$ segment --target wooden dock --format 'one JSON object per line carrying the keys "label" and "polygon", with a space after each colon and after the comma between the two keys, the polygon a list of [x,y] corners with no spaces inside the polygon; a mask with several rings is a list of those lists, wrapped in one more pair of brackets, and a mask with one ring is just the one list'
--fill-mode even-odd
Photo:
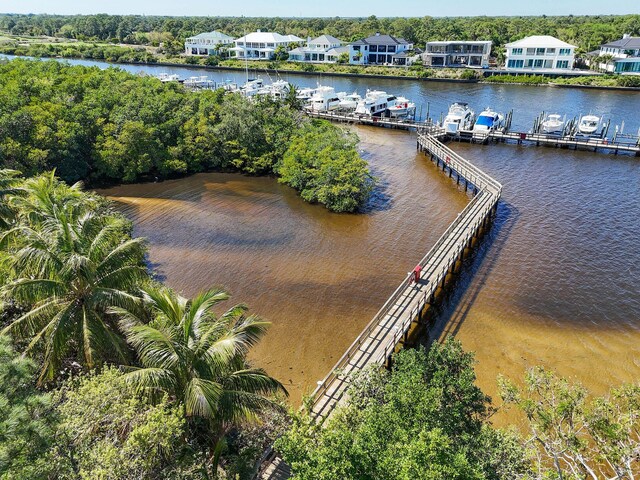
{"label": "wooden dock", "polygon": [[606,138],[597,138],[593,137],[548,135],[550,134],[517,132],[500,131],[496,130],[488,133],[484,133],[469,131],[461,131],[456,135],[447,135],[448,139],[467,141],[486,144],[490,141],[517,144],[534,144],[537,146],[548,146],[576,150],[589,150],[595,152],[600,151],[616,154],[625,152],[640,156],[640,142],[631,142],[613,141]]}
{"label": "wooden dock", "polygon": [[[417,143],[418,149],[427,153],[440,169],[456,178],[457,183],[464,182],[466,190],[470,185],[475,195],[418,264],[422,267],[419,283],[413,282],[413,273],[407,276],[321,382],[312,394],[311,415],[319,422],[324,421],[345,398],[352,374],[373,365],[387,365],[398,346],[406,339],[412,324],[420,321],[427,306],[434,303],[437,291],[445,285],[448,275],[483,228],[488,227],[496,210],[502,189],[501,184],[441,143],[430,127],[419,132]],[[271,480],[289,478],[289,468],[275,452],[268,452],[258,478]]]}
{"label": "wooden dock", "polygon": [[335,122],[356,125],[365,125],[398,129],[411,130],[416,130],[426,128],[431,126],[433,122],[427,121],[419,121],[409,118],[393,118],[364,115],[359,115],[354,113],[333,111],[323,112],[305,110],[304,113],[310,117],[324,119]]}

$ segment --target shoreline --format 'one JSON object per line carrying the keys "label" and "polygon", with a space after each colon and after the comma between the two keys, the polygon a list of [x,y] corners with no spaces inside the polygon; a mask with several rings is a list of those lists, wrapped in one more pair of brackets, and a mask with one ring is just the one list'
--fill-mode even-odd
{"label": "shoreline", "polygon": [[[635,92],[640,91],[640,87],[627,87],[621,86],[599,85],[561,84],[551,82],[534,84],[523,82],[495,82],[487,81],[487,77],[472,79],[425,77],[359,73],[315,71],[309,72],[299,70],[279,69],[268,68],[268,66],[259,70],[272,74],[282,73],[305,76],[333,76],[347,78],[370,78],[413,81],[422,82],[434,82],[468,84],[514,85],[523,86],[577,88],[596,90],[606,90]],[[210,65],[193,64],[170,62],[112,62],[102,59],[94,59],[78,57],[31,57],[27,55],[11,55],[16,58],[29,58],[59,60],[79,60],[100,62],[115,66],[122,65],[155,66],[160,66],[206,70],[233,71],[245,71],[243,67],[238,67],[219,65],[214,66]],[[255,67],[251,69],[257,71]]]}

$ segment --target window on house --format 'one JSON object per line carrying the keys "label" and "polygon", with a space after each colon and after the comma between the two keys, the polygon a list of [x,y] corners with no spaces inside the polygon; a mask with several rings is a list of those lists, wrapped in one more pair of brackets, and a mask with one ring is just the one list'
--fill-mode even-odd
{"label": "window on house", "polygon": [[378,49],[377,45],[371,45],[369,51],[372,52],[377,52],[378,50]]}
{"label": "window on house", "polygon": [[535,55],[535,48],[527,48],[526,53],[528,55]]}
{"label": "window on house", "polygon": [[511,52],[512,55],[522,55],[523,51],[523,49],[521,48],[513,48]]}
{"label": "window on house", "polygon": [[352,47],[354,51],[360,51],[360,47],[359,45],[355,45]]}
{"label": "window on house", "polygon": [[560,49],[559,51],[559,55],[567,56],[571,54],[571,49],[566,49]]}
{"label": "window on house", "polygon": [[392,53],[396,52],[396,46],[388,46],[387,49],[387,51]]}
{"label": "window on house", "polygon": [[560,60],[556,62],[556,68],[561,69],[565,69],[569,68],[568,61],[566,60]]}
{"label": "window on house", "polygon": [[536,55],[544,55],[545,53],[545,48],[537,48],[536,51]]}
{"label": "window on house", "polygon": [[379,45],[378,48],[378,52],[385,52],[387,51],[387,47],[384,45]]}
{"label": "window on house", "polygon": [[524,61],[522,60],[516,60],[510,59],[507,64],[508,68],[522,68],[524,63]]}
{"label": "window on house", "polygon": [[534,67],[537,68],[542,68],[543,64],[544,61],[541,59],[535,59],[534,63]]}

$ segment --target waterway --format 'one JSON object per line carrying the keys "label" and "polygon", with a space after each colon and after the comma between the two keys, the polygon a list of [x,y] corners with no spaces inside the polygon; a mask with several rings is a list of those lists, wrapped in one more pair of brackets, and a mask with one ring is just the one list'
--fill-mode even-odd
{"label": "waterway", "polygon": [[[304,203],[293,191],[271,179],[212,173],[155,184],[118,186],[104,191],[134,221],[136,234],[149,238],[150,260],[161,279],[188,296],[213,285],[225,285],[233,295],[233,301],[248,303],[252,310],[273,323],[269,333],[251,357],[288,386],[294,404],[324,376],[405,275],[426,252],[470,198],[415,149],[415,134],[357,126],[361,150],[381,184],[366,213],[358,215],[333,215],[321,207]],[[438,318],[439,335],[453,334],[477,355],[479,384],[491,395],[496,394],[496,375],[521,378],[526,368],[541,363],[582,381],[597,394],[621,382],[638,380],[640,373],[640,162],[638,158],[528,146],[451,144],[453,148],[505,185],[495,225],[464,269]],[[454,100],[468,101],[476,110],[489,106],[502,111],[514,109],[514,129],[528,130],[541,110],[574,116],[591,111],[611,119],[631,134],[640,128],[640,97],[639,93],[526,86],[462,84],[402,80],[282,75],[300,86],[313,86],[317,82],[347,91],[377,88],[408,97],[436,117]],[[122,66],[125,70],[150,74],[177,73],[182,77],[207,74],[214,80],[243,80],[244,73],[152,66]]]}

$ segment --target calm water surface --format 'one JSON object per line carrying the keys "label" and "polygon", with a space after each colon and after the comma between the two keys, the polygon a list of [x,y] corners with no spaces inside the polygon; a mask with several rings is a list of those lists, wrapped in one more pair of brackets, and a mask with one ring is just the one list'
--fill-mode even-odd
{"label": "calm water surface", "polygon": [[[234,302],[244,302],[273,324],[268,335],[252,356],[287,385],[295,403],[323,377],[406,274],[436,240],[470,198],[415,150],[415,136],[409,133],[359,127],[361,147],[381,185],[365,215],[339,215],[302,202],[292,190],[269,178],[255,178],[232,174],[206,174],[155,184],[119,186],[105,191],[135,223],[135,234],[149,238],[151,263],[166,282],[188,296],[213,285],[225,285],[232,293]],[[565,375],[576,376],[598,393],[623,381],[637,381],[640,372],[640,162],[638,158],[532,147],[451,145],[505,185],[496,224],[463,271],[438,320],[440,335],[455,334],[467,348],[476,352],[480,385],[494,395],[497,374],[520,378],[526,366],[547,364]],[[380,88],[410,98],[436,118],[454,100],[468,101],[477,111],[487,106],[504,111],[514,109],[514,128],[527,130],[542,109],[571,117],[590,111],[611,118],[614,125],[625,122],[625,132],[636,132],[640,126],[640,95],[635,93],[521,86],[465,85],[414,81],[282,76],[304,87],[322,83],[346,91]],[[216,81],[227,79],[242,81],[245,74],[146,66],[123,66],[125,70],[150,74],[177,73],[183,77],[206,74]]]}

